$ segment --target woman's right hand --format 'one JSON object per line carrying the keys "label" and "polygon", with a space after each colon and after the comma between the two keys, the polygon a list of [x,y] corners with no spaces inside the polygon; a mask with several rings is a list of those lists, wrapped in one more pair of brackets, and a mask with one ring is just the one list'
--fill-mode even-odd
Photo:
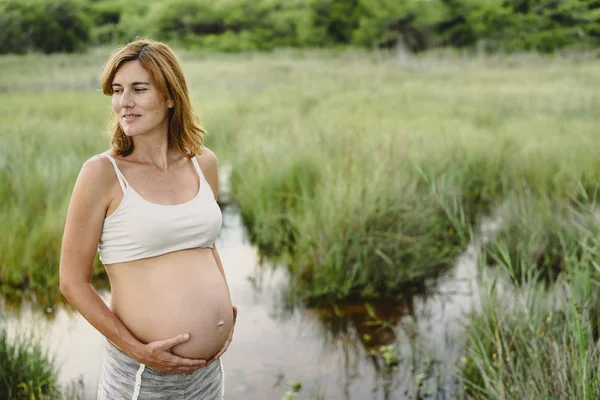
{"label": "woman's right hand", "polygon": [[170,374],[188,374],[206,366],[206,360],[186,358],[178,356],[172,353],[171,350],[176,345],[187,342],[191,337],[187,332],[168,339],[151,342],[145,345],[145,354],[142,361],[145,365],[159,372]]}

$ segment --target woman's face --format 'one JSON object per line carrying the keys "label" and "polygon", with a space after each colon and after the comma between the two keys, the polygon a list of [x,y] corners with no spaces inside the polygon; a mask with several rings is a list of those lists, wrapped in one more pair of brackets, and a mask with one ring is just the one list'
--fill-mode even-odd
{"label": "woman's face", "polygon": [[112,84],[112,108],[119,118],[119,122],[125,134],[131,137],[149,134],[166,134],[168,130],[168,110],[174,106],[173,100],[167,100],[159,90],[151,74],[143,67],[139,61],[135,60],[123,63],[116,72]]}

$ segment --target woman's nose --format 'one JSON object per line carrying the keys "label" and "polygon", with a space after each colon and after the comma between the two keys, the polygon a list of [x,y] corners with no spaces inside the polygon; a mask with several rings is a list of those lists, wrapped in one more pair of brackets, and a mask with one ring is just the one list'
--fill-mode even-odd
{"label": "woman's nose", "polygon": [[134,104],[132,95],[128,92],[126,91],[121,94],[120,102],[120,106],[122,107],[127,108],[133,107]]}

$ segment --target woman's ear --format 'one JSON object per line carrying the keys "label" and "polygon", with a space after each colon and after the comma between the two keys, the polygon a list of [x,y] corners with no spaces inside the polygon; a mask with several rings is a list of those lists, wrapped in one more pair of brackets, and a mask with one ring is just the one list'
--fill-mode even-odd
{"label": "woman's ear", "polygon": [[174,101],[172,99],[168,99],[167,102],[168,108],[174,108]]}

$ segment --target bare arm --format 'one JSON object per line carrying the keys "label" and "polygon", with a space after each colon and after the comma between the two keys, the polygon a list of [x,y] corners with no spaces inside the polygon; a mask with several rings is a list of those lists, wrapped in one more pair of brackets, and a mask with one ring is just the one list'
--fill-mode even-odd
{"label": "bare arm", "polygon": [[[218,170],[217,159],[214,153],[206,148],[204,148],[204,152],[199,161],[205,178],[211,187],[216,201],[218,198]],[[222,275],[229,292],[229,289],[225,273],[220,257],[215,244],[214,243],[211,250],[217,265]],[[216,354],[208,360],[207,366],[214,362],[228,349],[233,337],[234,329],[232,329],[229,336],[222,349]],[[237,318],[237,307],[233,306],[234,328]]]}
{"label": "bare arm", "polygon": [[115,185],[121,191],[109,161],[99,157],[87,161],[80,172],[74,187],[67,215],[62,244],[60,264],[60,290],[69,303],[80,312],[83,317],[102,334],[118,347],[137,361],[155,367],[166,372],[179,373],[189,372],[193,368],[204,366],[204,361],[185,359],[164,354],[168,348],[187,340],[181,335],[175,338],[146,345],[135,338],[127,328],[106,305],[91,284],[92,268],[107,209],[115,192]]}
{"label": "bare arm", "polygon": [[[199,162],[203,171],[205,178],[209,184],[214,194],[215,202],[218,198],[218,191],[219,187],[218,174],[218,165],[216,156],[213,152],[204,147],[204,151]],[[218,267],[227,285],[227,280],[221,260],[215,244],[212,247],[212,252]]]}
{"label": "bare arm", "polygon": [[101,232],[104,216],[110,202],[110,191],[105,189],[111,187],[106,165],[102,165],[103,161],[98,158],[85,163],[76,181],[69,206],[63,237],[60,264],[60,289],[67,300],[99,331],[117,346],[125,351],[134,358],[139,359],[141,351],[141,343],[135,339],[129,331],[105,304],[93,287],[91,283],[92,266]]}

